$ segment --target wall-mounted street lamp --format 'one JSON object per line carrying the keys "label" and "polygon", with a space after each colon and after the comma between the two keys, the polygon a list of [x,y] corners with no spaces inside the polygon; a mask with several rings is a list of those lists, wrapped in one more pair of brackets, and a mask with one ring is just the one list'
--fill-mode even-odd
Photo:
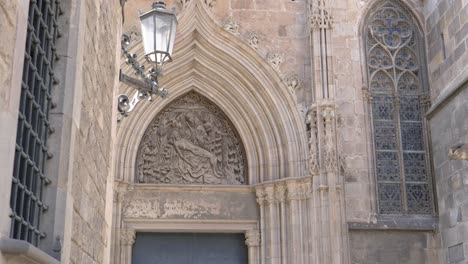
{"label": "wall-mounted street lamp", "polygon": [[123,55],[125,56],[127,64],[132,66],[134,73],[141,78],[139,79],[120,73],[120,81],[135,88],[136,90],[131,100],[128,96],[123,94],[118,97],[118,101],[119,121],[128,115],[141,100],[147,99],[150,101],[156,96],[166,97],[168,93],[166,89],[159,86],[158,77],[162,70],[162,66],[167,62],[173,61],[171,56],[173,49],[177,24],[177,20],[175,14],[175,10],[166,10],[164,2],[154,2],[150,11],[141,14],[140,17],[142,39],[145,52],[145,57],[150,66],[145,75],[145,66],[138,63],[136,54],[129,53],[128,48],[131,42],[131,36],[123,33],[121,42]]}

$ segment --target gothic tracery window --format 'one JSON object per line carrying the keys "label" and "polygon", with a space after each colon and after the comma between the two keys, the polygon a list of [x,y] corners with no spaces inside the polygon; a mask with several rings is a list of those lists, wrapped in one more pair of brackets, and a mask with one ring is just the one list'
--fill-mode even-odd
{"label": "gothic tracery window", "polygon": [[428,156],[424,119],[424,113],[427,109],[428,88],[425,84],[425,65],[423,49],[423,37],[410,13],[394,1],[385,1],[376,7],[367,19],[365,37],[365,45],[367,61],[367,69],[374,144],[374,162],[378,194],[377,194],[379,214],[432,214],[434,210]]}

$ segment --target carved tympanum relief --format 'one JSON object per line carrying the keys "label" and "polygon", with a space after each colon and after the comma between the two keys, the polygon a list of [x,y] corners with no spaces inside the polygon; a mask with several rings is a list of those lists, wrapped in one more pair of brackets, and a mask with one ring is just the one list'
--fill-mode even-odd
{"label": "carved tympanum relief", "polygon": [[241,141],[232,125],[219,108],[197,93],[191,92],[176,101],[160,113],[152,122],[147,129],[140,144],[137,159],[137,182],[142,183],[198,184],[245,184],[246,161]]}

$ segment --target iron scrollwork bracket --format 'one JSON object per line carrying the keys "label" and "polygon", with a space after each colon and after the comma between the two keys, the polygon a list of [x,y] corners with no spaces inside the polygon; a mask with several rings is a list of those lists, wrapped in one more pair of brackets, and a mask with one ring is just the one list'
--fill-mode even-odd
{"label": "iron scrollwork bracket", "polygon": [[167,89],[160,87],[158,82],[158,78],[161,73],[162,69],[156,65],[154,65],[145,73],[145,66],[140,64],[137,59],[137,55],[134,53],[130,53],[128,49],[132,40],[132,34],[123,34],[121,39],[122,53],[125,58],[126,64],[132,66],[135,75],[137,75],[141,79],[134,78],[125,74],[120,71],[119,78],[120,81],[136,89],[131,100],[127,95],[123,94],[118,96],[118,109],[119,115],[117,121],[121,121],[124,117],[128,116],[128,113],[132,112],[138,103],[143,100],[147,99],[148,101],[152,101],[154,96],[166,97],[168,93]]}

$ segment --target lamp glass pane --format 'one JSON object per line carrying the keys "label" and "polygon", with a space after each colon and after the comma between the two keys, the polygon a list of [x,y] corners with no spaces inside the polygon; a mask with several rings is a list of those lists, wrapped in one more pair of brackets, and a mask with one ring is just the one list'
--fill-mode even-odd
{"label": "lamp glass pane", "polygon": [[154,40],[155,34],[154,36],[155,21],[152,15],[148,15],[150,16],[140,17],[141,22],[142,36],[144,46],[145,54],[148,54],[154,52]]}
{"label": "lamp glass pane", "polygon": [[169,47],[168,51],[169,55],[172,55],[175,39],[177,23],[175,16],[173,16],[172,19],[172,26],[170,34],[170,40]]}

